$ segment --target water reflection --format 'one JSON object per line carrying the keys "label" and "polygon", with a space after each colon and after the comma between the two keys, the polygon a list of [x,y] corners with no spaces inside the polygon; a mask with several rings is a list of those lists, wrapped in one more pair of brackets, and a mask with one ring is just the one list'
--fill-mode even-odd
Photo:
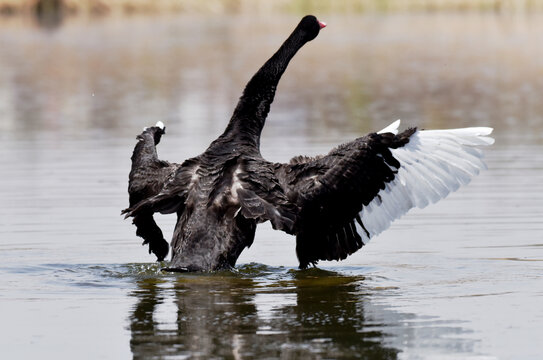
{"label": "water reflection", "polygon": [[360,290],[363,278],[358,276],[347,276],[323,270],[293,271],[276,270],[254,277],[254,269],[244,266],[239,274],[225,273],[210,275],[181,275],[171,283],[155,278],[138,280],[138,289],[133,292],[137,302],[130,316],[131,348],[135,359],[159,358],[169,355],[183,355],[198,358],[311,358],[320,357],[347,358],[364,357],[379,359],[395,359],[400,351],[384,343],[387,335],[377,328],[384,326],[368,319],[363,311],[367,300]]}
{"label": "water reflection", "polygon": [[[367,274],[366,278],[329,273],[288,272],[284,269],[241,268],[239,273],[192,277],[140,274],[150,259],[134,235],[134,228],[118,215],[126,205],[126,182],[135,133],[160,119],[170,130],[159,150],[162,157],[176,162],[201,152],[222,130],[247,79],[283,40],[299,16],[184,16],[169,18],[102,19],[96,22],[68,19],[53,32],[1,17],[0,22],[0,185],[1,311],[0,347],[5,358],[57,358],[60,347],[65,358],[81,357],[82,348],[88,358],[126,358],[131,349],[136,358],[166,358],[170,354],[192,357],[330,357],[385,357],[422,358],[497,356],[504,358],[540,359],[543,234],[543,101],[543,47],[539,45],[543,27],[542,14],[511,16],[440,13],[418,14],[324,16],[330,26],[294,60],[282,80],[261,145],[266,159],[286,162],[292,155],[324,153],[337,144],[401,118],[405,124],[429,128],[485,125],[494,126],[497,142],[488,155],[489,170],[446,201],[402,219],[363,251],[341,263],[321,264],[342,272],[347,266],[362,267],[348,273]],[[275,265],[297,266],[292,238],[262,226],[253,246],[239,263],[254,261]],[[159,217],[163,231],[175,227],[175,217]],[[132,262],[144,264],[125,274],[125,264]],[[73,264],[105,264],[98,267],[69,267]],[[101,276],[121,267],[121,274]],[[380,289],[397,286],[397,292]]]}

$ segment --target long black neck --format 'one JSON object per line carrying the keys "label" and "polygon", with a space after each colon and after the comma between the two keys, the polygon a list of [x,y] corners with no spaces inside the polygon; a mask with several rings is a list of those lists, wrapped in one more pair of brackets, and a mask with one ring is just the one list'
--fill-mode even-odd
{"label": "long black neck", "polygon": [[260,142],[260,135],[275,95],[276,88],[281,77],[295,53],[307,42],[304,38],[303,34],[295,30],[272,57],[263,65],[247,84],[228,125],[221,138],[231,140],[235,140],[258,147]]}

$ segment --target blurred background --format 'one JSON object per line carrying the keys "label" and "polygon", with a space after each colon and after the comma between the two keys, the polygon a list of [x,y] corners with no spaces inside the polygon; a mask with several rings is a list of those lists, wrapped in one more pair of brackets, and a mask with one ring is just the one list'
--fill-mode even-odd
{"label": "blurred background", "polygon": [[[226,122],[245,83],[288,34],[301,16],[312,12],[329,23],[329,27],[293,63],[283,80],[266,132],[289,123],[289,133],[344,132],[366,132],[401,117],[408,125],[435,127],[481,124],[498,126],[511,136],[526,127],[542,129],[543,52],[540,41],[543,0],[432,0],[284,1],[192,1],[64,0],[0,1],[0,46],[0,130],[21,134],[28,130],[76,133],[105,129],[128,135],[141,126],[161,120],[167,123],[171,131],[201,131],[215,135]],[[521,137],[539,138],[532,130]]]}
{"label": "blurred background", "polygon": [[[543,245],[543,0],[348,0],[344,1],[184,0],[0,0],[0,274],[0,321],[0,354],[8,358],[56,357],[61,358],[219,358],[354,358],[362,354],[383,359],[406,358],[535,359],[541,356]],[[127,184],[131,152],[140,129],[163,120],[168,130],[159,147],[159,157],[176,162],[198,154],[223,131],[246,82],[287,37],[303,15],[311,13],[329,25],[294,57],[280,83],[261,141],[264,158],[284,162],[294,155],[327,153],[333,146],[402,119],[402,127],[441,128],[492,126],[497,143],[486,151],[489,169],[446,200],[421,211],[415,210],[344,262],[320,262],[323,271],[298,272],[293,238],[263,225],[259,227],[254,245],[239,257],[239,273],[184,277],[163,274],[120,211],[128,205]],[[167,239],[171,239],[176,217],[157,217]]]}

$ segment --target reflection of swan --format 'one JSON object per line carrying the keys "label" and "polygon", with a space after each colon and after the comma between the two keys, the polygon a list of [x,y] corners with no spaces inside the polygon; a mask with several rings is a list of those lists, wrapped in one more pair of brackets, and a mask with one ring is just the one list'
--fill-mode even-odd
{"label": "reflection of swan", "polygon": [[210,271],[234,266],[241,252],[252,244],[258,222],[270,221],[273,227],[296,236],[296,252],[302,269],[321,260],[340,260],[357,251],[374,236],[387,229],[393,221],[415,207],[422,208],[443,198],[471,180],[485,166],[480,148],[492,143],[490,128],[473,128],[427,131],[411,129],[398,133],[399,120],[383,130],[340,145],[325,155],[312,158],[301,156],[295,157],[287,165],[267,162],[260,154],[260,136],[280,79],[290,61],[302,46],[316,37],[325,25],[312,16],[306,16],[278,50],[249,81],[224,132],[201,155],[187,160],[179,166],[160,161],[156,155],[155,146],[163,131],[161,124],[141,134],[132,158],[133,162],[129,180],[130,208],[123,212],[134,218],[138,235],[142,236],[160,260],[166,256],[168,247],[152,217],[155,212],[177,214],[178,218],[172,241],[173,254],[170,271]]}
{"label": "reflection of swan", "polygon": [[[218,274],[211,276],[180,277],[172,288],[164,288],[158,279],[147,279],[138,281],[138,288],[133,294],[138,300],[130,317],[131,325],[131,348],[135,359],[161,358],[162,355],[190,354],[198,358],[209,358],[209,355],[231,357],[240,348],[240,334],[257,333],[256,308],[253,300],[256,283],[249,278],[241,278],[231,274]],[[162,311],[161,307],[173,304],[178,311]],[[163,313],[162,318],[169,317],[162,324],[158,319],[158,313]]]}
{"label": "reflection of swan", "polygon": [[146,340],[141,340],[150,337],[160,336],[160,335],[156,327],[157,324],[153,318],[153,314],[157,306],[163,302],[164,294],[160,293],[159,282],[154,279],[152,280],[142,280],[138,282],[138,290],[136,294],[138,298],[137,306],[135,306],[131,316],[130,330],[132,334],[138,334],[138,337],[133,337],[130,344],[132,349],[138,348],[141,346],[145,346]]}
{"label": "reflection of swan", "polygon": [[[160,358],[170,355],[185,356],[192,358],[313,358],[319,355],[326,358],[355,358],[396,359],[398,349],[380,343],[385,336],[374,322],[368,325],[364,309],[366,298],[359,292],[363,278],[314,269],[302,272],[287,272],[276,270],[252,270],[245,273],[242,268],[242,274],[220,273],[209,275],[183,276],[176,279],[172,289],[156,279],[141,280],[133,294],[138,300],[130,317],[131,325],[131,348],[135,359]],[[271,293],[276,303],[263,314],[258,302]],[[162,311],[161,306],[170,306],[173,302],[178,311]],[[399,323],[401,319],[395,318],[391,320]],[[282,297],[294,300],[281,301]]]}

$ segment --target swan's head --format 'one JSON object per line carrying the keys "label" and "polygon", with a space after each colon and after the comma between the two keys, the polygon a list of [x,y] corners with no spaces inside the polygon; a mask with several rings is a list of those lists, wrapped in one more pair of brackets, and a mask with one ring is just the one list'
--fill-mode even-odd
{"label": "swan's head", "polygon": [[319,21],[315,16],[311,15],[307,15],[302,19],[296,29],[302,32],[306,41],[310,41],[314,39],[318,35],[320,30],[326,26],[326,23]]}

